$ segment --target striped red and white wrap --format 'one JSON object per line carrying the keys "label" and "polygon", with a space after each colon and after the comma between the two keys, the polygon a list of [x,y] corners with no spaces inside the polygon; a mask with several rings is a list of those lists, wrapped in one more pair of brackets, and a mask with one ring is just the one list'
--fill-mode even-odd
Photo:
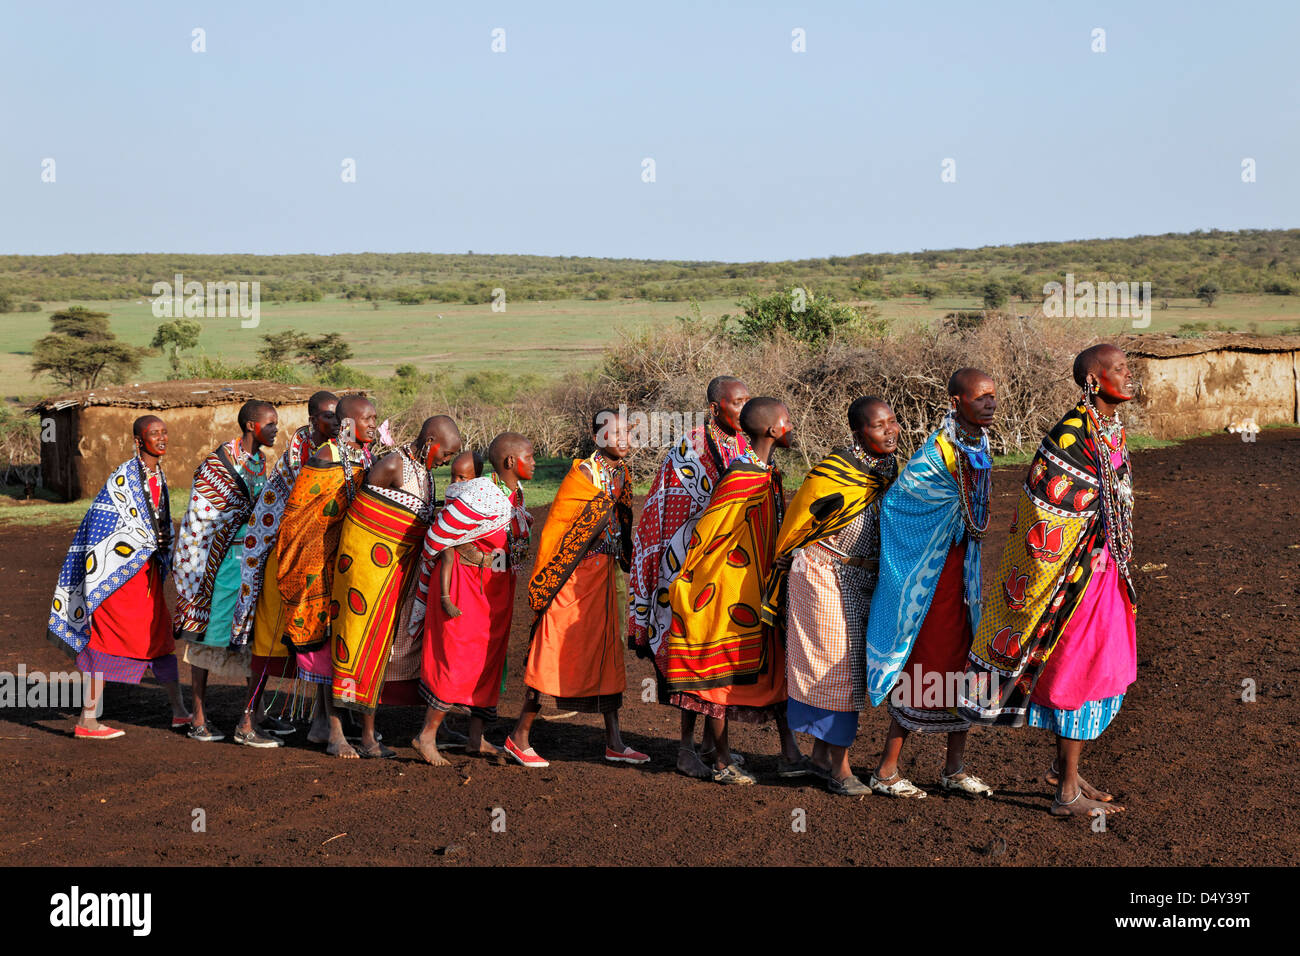
{"label": "striped red and white wrap", "polygon": [[424,541],[415,604],[410,617],[410,628],[414,629],[423,622],[433,563],[442,551],[470,542],[506,527],[511,521],[514,509],[511,500],[497,488],[490,476],[451,484],[446,491],[446,503],[430,526]]}

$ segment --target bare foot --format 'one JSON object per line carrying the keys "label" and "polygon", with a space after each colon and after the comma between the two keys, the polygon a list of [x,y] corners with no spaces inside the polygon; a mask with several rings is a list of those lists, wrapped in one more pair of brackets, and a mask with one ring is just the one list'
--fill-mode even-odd
{"label": "bare foot", "polygon": [[1122,806],[1107,804],[1086,797],[1081,788],[1072,800],[1062,801],[1059,791],[1053,801],[1050,811],[1052,815],[1064,817],[1069,816],[1085,816],[1090,817],[1120,812],[1124,810]]}
{"label": "bare foot", "polygon": [[307,736],[308,741],[312,743],[321,744],[329,743],[331,739],[328,724],[326,723],[318,724],[313,722],[309,729]]}
{"label": "bare foot", "polygon": [[[1081,790],[1085,798],[1106,803],[1113,801],[1113,795],[1097,788],[1084,779],[1080,774],[1077,779]],[[1054,762],[1045,775],[1045,782],[1053,786],[1059,786],[1059,773]]]}
{"label": "bare foot", "polygon": [[712,775],[700,756],[695,750],[679,746],[679,750],[676,768],[679,773],[695,779],[711,779]]}
{"label": "bare foot", "polygon": [[428,763],[435,766],[449,766],[450,762],[440,754],[435,744],[424,739],[421,734],[412,740],[412,746],[422,758]]}
{"label": "bare foot", "polygon": [[330,740],[326,748],[326,753],[332,756],[348,759],[358,759],[358,753],[345,738],[337,740]]}
{"label": "bare foot", "polygon": [[466,745],[466,753],[471,756],[499,757],[504,755],[504,751],[500,748],[492,744],[485,738],[481,738],[477,749]]}

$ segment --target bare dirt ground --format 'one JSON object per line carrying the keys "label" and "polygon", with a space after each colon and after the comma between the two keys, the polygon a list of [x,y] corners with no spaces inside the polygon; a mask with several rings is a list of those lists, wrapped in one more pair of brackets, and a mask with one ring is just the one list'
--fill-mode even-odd
{"label": "bare dirt ground", "polygon": [[[641,699],[651,666],[629,654],[624,739],[654,758],[644,769],[604,764],[599,718],[584,716],[537,724],[532,741],[553,766],[540,772],[452,755],[453,767],[436,769],[417,761],[408,741],[422,720],[419,708],[385,708],[379,728],[400,753],[395,761],[342,761],[328,757],[298,734],[274,752],[192,742],[169,730],[166,697],[157,685],[109,686],[105,717],[129,732],[114,742],[75,741],[70,711],[0,710],[0,864],[334,864],[456,865],[561,864],[1227,865],[1295,863],[1300,857],[1300,809],[1295,802],[1300,715],[1296,684],[1300,671],[1300,429],[1265,430],[1253,445],[1225,435],[1134,455],[1138,494],[1136,561],[1140,589],[1138,678],[1111,729],[1085,751],[1084,773],[1129,807],[1104,833],[1047,815],[1051,791],[1040,779],[1052,756],[1051,737],[1039,730],[976,730],[968,748],[968,765],[998,790],[981,803],[936,792],[942,741],[912,739],[905,748],[903,772],[933,795],[921,802],[831,796],[813,782],[776,780],[776,730],[738,726],[732,739],[763,779],[760,786],[739,789],[690,780],[674,773],[678,712]],[[43,639],[50,592],[73,528],[56,526],[0,531],[0,572],[13,590],[0,615],[0,671],[64,671],[71,663]],[[490,738],[500,743],[518,709],[529,615],[521,596],[512,637],[508,691]],[[985,568],[991,578],[1025,468],[999,469]],[[865,714],[852,759],[865,780],[888,724],[882,708]],[[227,734],[244,702],[239,687],[218,686],[211,712]],[[196,807],[206,813],[206,833],[191,829]],[[1254,681],[1256,702],[1241,700],[1246,680]]]}

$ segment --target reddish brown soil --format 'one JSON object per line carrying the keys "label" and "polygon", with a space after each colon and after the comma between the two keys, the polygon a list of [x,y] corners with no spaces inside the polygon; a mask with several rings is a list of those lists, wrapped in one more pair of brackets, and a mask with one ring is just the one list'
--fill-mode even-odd
{"label": "reddish brown soil", "polygon": [[[933,792],[925,802],[837,798],[808,782],[776,782],[774,729],[737,726],[733,739],[765,782],[752,788],[724,788],[673,773],[678,712],[640,699],[649,665],[628,655],[629,690],[623,720],[626,741],[655,758],[646,769],[604,765],[598,719],[586,716],[536,725],[533,743],[554,764],[541,772],[460,757],[441,770],[417,762],[407,744],[422,717],[417,707],[382,710],[379,727],[400,752],[397,761],[345,761],[328,758],[299,735],[275,752],[192,742],[168,730],[166,697],[157,685],[110,686],[105,715],[129,733],[105,743],[72,740],[69,712],[0,710],[0,862],[8,864],[701,864],[1281,864],[1300,860],[1300,810],[1296,805],[1300,592],[1300,429],[1263,431],[1254,445],[1226,435],[1134,455],[1138,495],[1136,565],[1168,565],[1140,574],[1139,676],[1112,728],[1085,751],[1085,775],[1113,790],[1128,809],[1103,833],[1047,815],[1050,792],[1040,779],[1052,756],[1051,738],[1041,730],[976,730],[967,763],[999,791],[983,803],[935,793],[942,742],[916,739],[905,747],[904,773]],[[0,625],[0,670],[63,670],[69,662],[42,637],[50,593],[71,527],[0,531],[0,571],[13,589]],[[1024,467],[996,474],[994,523],[984,565],[992,576]],[[527,616],[522,601],[517,609],[504,714],[514,716],[520,699]],[[887,720],[880,709],[864,715],[852,763],[864,779],[873,764]],[[228,733],[243,699],[235,685],[221,685],[211,708]],[[206,810],[207,832],[191,832],[194,808]],[[1242,703],[1242,682],[1255,681],[1257,702]],[[505,832],[492,830],[493,808],[505,810]],[[795,810],[806,812],[806,833],[791,829]],[[510,723],[504,719],[488,736],[500,743]]]}

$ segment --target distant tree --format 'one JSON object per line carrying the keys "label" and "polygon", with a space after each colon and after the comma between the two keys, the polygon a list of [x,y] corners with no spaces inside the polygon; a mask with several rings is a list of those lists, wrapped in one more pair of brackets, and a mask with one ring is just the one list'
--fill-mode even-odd
{"label": "distant tree", "polygon": [[200,323],[189,319],[176,319],[159,325],[151,342],[151,347],[164,350],[168,355],[173,372],[178,372],[180,365],[180,351],[195,348],[198,344],[201,327]]}
{"label": "distant tree", "polygon": [[108,313],[95,312],[76,305],[50,316],[52,332],[33,344],[31,368],[34,374],[47,373],[53,380],[70,389],[93,389],[103,376],[114,382],[123,382],[129,374],[138,370],[141,358],[148,351],[118,341],[109,328]]}
{"label": "distant tree", "polygon": [[928,284],[923,286],[920,291],[920,295],[924,298],[927,303],[931,303],[939,294],[939,290],[933,286]]}
{"label": "distant tree", "polygon": [[1034,294],[1034,289],[1028,278],[1022,275],[1016,277],[1009,282],[1008,287],[1008,292],[1012,295],[1016,296],[1021,302],[1028,302]]}
{"label": "distant tree", "polygon": [[1205,303],[1207,307],[1213,307],[1219,295],[1220,289],[1217,283],[1213,281],[1207,281],[1198,286],[1195,291],[1195,297]]}
{"label": "distant tree", "polygon": [[285,363],[295,352],[301,348],[306,338],[304,334],[292,328],[278,333],[264,333],[261,337],[266,344],[258,351],[259,360],[272,365]]}
{"label": "distant tree", "polygon": [[984,308],[991,311],[1001,309],[1006,305],[1008,298],[1006,290],[999,280],[994,279],[988,281],[983,288],[983,300]]}
{"label": "distant tree", "polygon": [[13,301],[10,295],[6,292],[0,290],[0,313],[7,313],[13,310]]}
{"label": "distant tree", "polygon": [[339,333],[327,333],[317,337],[303,340],[299,346],[296,355],[302,361],[313,368],[318,375],[352,357],[353,351]]}

